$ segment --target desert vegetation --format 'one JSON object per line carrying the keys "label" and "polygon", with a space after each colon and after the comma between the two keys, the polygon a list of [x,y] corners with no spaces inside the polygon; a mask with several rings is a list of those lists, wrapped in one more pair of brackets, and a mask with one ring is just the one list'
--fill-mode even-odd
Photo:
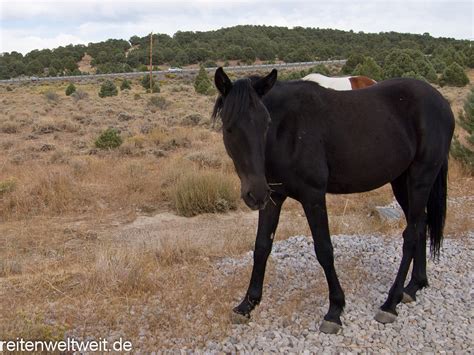
{"label": "desert vegetation", "polygon": [[[99,97],[102,81],[76,83],[76,92],[66,97],[67,83],[1,85],[0,133],[0,259],[0,333],[4,338],[62,339],[66,336],[124,338],[131,339],[137,349],[154,349],[172,346],[177,338],[194,346],[225,336],[230,326],[228,313],[246,285],[249,274],[221,275],[213,264],[224,257],[239,255],[253,249],[257,214],[248,210],[239,200],[239,182],[223,146],[221,133],[208,119],[216,96],[195,93],[195,79],[184,76],[175,78],[157,77],[160,93],[147,93],[139,79],[130,81],[129,88],[117,91],[123,80],[112,82],[116,92],[114,96]],[[375,208],[391,203],[393,199],[390,188],[386,186],[378,190],[359,195],[327,196],[332,234],[375,233],[399,236],[404,225],[402,221],[384,221]],[[446,231],[452,238],[463,238],[467,230],[472,230],[472,172],[461,162],[451,158],[449,188],[450,201]],[[303,211],[296,203],[289,201],[285,204],[276,238],[282,239],[295,235],[309,234]],[[468,87],[437,86],[450,102],[456,115],[463,110],[463,122],[472,118],[464,105],[470,92]],[[281,304],[282,310],[290,315],[298,300]],[[464,145],[470,138],[458,126],[457,133]],[[282,77],[299,77],[301,71],[281,72]],[[270,260],[267,279],[271,282],[274,271]],[[317,68],[335,74],[340,68]],[[373,63],[363,58],[362,67],[372,67]],[[142,330],[154,336],[143,339]],[[471,69],[468,73],[472,83],[474,74]]]}
{"label": "desert vegetation", "polygon": [[[401,70],[399,75],[423,77],[430,82],[434,81],[434,73],[443,73],[445,68],[455,63],[464,68],[474,68],[474,51],[469,40],[458,40],[447,38],[433,38],[428,32],[421,35],[391,32],[377,34],[327,29],[296,27],[292,29],[272,26],[236,26],[212,31],[201,32],[179,31],[172,36],[161,34],[153,35],[153,56],[156,70],[161,66],[178,66],[199,65],[210,66],[234,64],[271,63],[279,61],[290,62],[352,58],[351,65],[345,68],[346,75],[352,73],[358,64],[362,64],[367,56],[371,58],[384,70],[383,78],[392,77],[394,70]],[[115,39],[84,45],[70,45],[53,49],[35,50],[23,55],[17,52],[7,53],[0,56],[0,80],[23,75],[33,76],[81,75],[91,73],[114,73],[148,70],[150,36],[139,37],[133,35],[129,40]],[[364,66],[364,75],[379,72],[378,68],[368,61]],[[87,58],[92,70],[84,70],[81,62]]]}
{"label": "desert vegetation", "polygon": [[463,110],[459,112],[459,122],[460,128],[459,130],[460,134],[454,137],[451,151],[454,158],[460,161],[470,172],[474,173],[474,148],[473,150],[474,142],[474,89],[471,89],[471,91],[464,101]]}

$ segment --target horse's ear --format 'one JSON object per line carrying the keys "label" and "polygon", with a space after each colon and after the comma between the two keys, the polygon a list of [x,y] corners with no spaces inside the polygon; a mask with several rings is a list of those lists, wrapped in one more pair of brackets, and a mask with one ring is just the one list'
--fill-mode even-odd
{"label": "horse's ear", "polygon": [[258,94],[258,95],[263,96],[270,91],[270,90],[274,85],[277,79],[277,70],[273,69],[270,74],[269,74],[265,77],[259,80],[253,85],[255,90]]}
{"label": "horse's ear", "polygon": [[221,95],[225,97],[228,94],[232,87],[232,82],[224,71],[222,67],[220,67],[216,70],[214,79],[215,81],[215,85]]}

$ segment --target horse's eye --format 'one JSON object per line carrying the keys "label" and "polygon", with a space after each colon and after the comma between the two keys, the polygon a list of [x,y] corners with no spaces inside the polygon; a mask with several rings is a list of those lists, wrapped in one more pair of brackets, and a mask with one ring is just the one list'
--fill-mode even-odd
{"label": "horse's eye", "polygon": [[232,134],[232,129],[230,128],[226,128],[226,132],[230,134],[231,132]]}

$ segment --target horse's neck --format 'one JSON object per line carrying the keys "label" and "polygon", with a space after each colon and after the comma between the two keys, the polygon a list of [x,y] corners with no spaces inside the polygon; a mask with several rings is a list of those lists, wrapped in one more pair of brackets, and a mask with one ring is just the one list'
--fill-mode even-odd
{"label": "horse's neck", "polygon": [[338,90],[353,90],[350,82],[349,77],[332,78],[319,74],[310,74],[303,78],[303,80],[313,81],[319,84],[324,87],[333,89]]}

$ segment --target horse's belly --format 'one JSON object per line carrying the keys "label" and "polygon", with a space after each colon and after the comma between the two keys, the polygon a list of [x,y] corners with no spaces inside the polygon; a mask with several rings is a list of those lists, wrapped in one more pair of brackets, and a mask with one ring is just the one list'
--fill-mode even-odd
{"label": "horse's belly", "polygon": [[327,191],[331,193],[352,193],[369,191],[380,187],[394,180],[404,172],[409,166],[413,160],[415,153],[415,147],[408,144],[389,149],[376,148],[368,152],[360,151],[353,154],[349,157],[335,158],[329,161],[329,173],[327,187]]}

